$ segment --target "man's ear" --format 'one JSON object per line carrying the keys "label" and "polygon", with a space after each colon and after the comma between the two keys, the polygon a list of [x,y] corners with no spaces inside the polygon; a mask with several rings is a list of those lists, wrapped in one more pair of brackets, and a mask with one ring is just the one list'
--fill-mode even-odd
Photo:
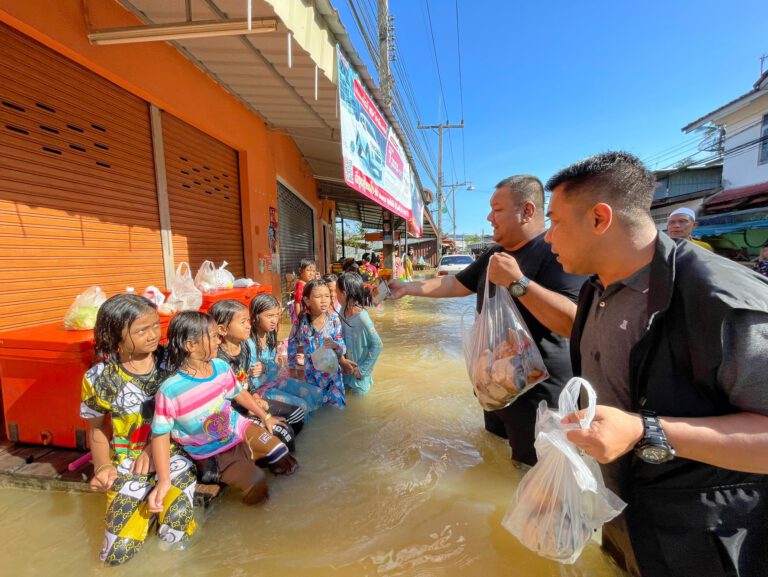
{"label": "man's ear", "polygon": [[523,217],[524,222],[528,222],[532,220],[536,212],[536,207],[534,203],[530,201],[525,201],[522,207]]}
{"label": "man's ear", "polygon": [[593,224],[594,232],[598,235],[603,235],[610,227],[614,218],[611,206],[605,203],[597,203],[590,209],[590,216]]}

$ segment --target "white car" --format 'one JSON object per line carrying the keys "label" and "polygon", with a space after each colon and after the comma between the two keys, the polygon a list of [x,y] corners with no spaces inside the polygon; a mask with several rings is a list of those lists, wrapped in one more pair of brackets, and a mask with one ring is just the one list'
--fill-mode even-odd
{"label": "white car", "polygon": [[469,255],[443,255],[440,260],[437,271],[439,276],[456,274],[474,262],[473,256]]}

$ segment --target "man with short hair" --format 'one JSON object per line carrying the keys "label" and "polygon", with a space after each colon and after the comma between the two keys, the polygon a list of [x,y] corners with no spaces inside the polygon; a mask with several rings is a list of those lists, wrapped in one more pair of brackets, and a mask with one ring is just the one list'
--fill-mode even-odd
{"label": "man with short hair", "polygon": [[561,336],[569,333],[575,311],[575,299],[586,277],[565,274],[544,239],[546,230],[544,218],[544,189],[538,178],[528,175],[517,175],[500,182],[490,200],[491,211],[487,219],[493,226],[493,240],[499,244],[489,249],[460,273],[407,283],[394,281],[389,285],[395,299],[407,295],[440,298],[466,296],[477,292],[476,306],[479,313],[482,309],[486,273],[491,282],[512,294],[539,350],[550,375],[549,379],[531,389],[505,409],[483,412],[487,431],[508,439],[514,460],[533,465],[537,460],[533,445],[536,413],[539,402],[545,399],[550,406],[556,406],[560,391],[572,375],[567,340]]}
{"label": "man with short hair", "polygon": [[[560,171],[549,180],[551,225],[546,238],[566,271],[578,274],[596,273],[582,288],[571,338],[571,353],[574,371],[594,384],[599,404],[590,429],[569,431],[568,439],[602,464],[606,481],[628,504],[624,514],[632,550],[623,547],[630,564],[633,550],[643,577],[755,577],[768,575],[768,320],[768,280],[745,267],[657,232],[649,211],[655,185],[653,176],[635,156],[620,151],[593,156]],[[603,541],[622,548],[622,532],[607,524]],[[577,422],[577,415],[570,415],[565,422]]]}
{"label": "man with short hair", "polygon": [[692,232],[696,225],[696,214],[693,209],[686,207],[682,207],[672,211],[667,220],[667,234],[674,239],[685,239],[714,253],[712,246],[709,243],[692,238]]}

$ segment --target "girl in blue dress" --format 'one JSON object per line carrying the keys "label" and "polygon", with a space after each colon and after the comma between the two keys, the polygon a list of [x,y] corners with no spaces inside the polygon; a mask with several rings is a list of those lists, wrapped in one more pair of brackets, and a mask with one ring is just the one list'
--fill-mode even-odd
{"label": "girl in blue dress", "polygon": [[249,349],[249,356],[251,360],[250,376],[258,394],[264,399],[281,402],[300,407],[305,411],[305,421],[310,412],[320,407],[323,402],[322,391],[315,385],[292,378],[285,371],[281,371],[281,362],[286,363],[285,357],[281,358],[277,355],[277,333],[281,312],[280,304],[272,294],[261,294],[254,297],[250,304],[251,336],[246,342]]}
{"label": "girl in blue dress", "polygon": [[368,393],[373,383],[372,371],[384,346],[368,313],[363,305],[366,300],[365,287],[361,276],[352,272],[348,272],[341,275],[337,283],[337,298],[341,307],[340,314],[342,322],[343,337],[347,348],[346,357],[356,365],[350,374],[344,374],[343,378],[346,389],[362,394]]}
{"label": "girl in blue dress", "polygon": [[296,369],[299,347],[303,346],[305,378],[307,382],[316,386],[322,391],[324,404],[333,404],[342,409],[346,405],[342,370],[352,371],[355,365],[343,357],[346,350],[342,334],[341,323],[338,316],[332,311],[330,292],[326,282],[321,279],[309,281],[304,288],[302,311],[292,329],[288,346],[288,367]]}

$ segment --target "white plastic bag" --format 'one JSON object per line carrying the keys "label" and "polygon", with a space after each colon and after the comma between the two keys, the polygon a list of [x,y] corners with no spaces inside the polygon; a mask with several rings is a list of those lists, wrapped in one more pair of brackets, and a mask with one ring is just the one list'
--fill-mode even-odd
{"label": "white plastic bag", "polygon": [[224,260],[222,264],[218,269],[215,270],[214,275],[215,285],[217,289],[232,289],[235,281],[234,275],[226,269],[228,262]]}
{"label": "white plastic bag", "polygon": [[64,325],[66,329],[73,330],[85,330],[94,328],[98,311],[100,307],[107,299],[106,295],[99,286],[91,286],[76,297],[75,301],[70,307],[64,318]]}
{"label": "white plastic bag", "polygon": [[[565,431],[576,428],[588,428],[595,414],[596,395],[591,385],[586,380],[576,377],[570,380],[560,394],[558,411],[549,409],[545,401],[540,402],[537,418],[535,447],[539,462],[524,475],[502,524],[511,533],[524,545],[541,556],[567,564],[575,562],[595,530],[621,513],[626,504],[605,486],[599,466],[594,459],[580,454],[577,448],[567,440]],[[586,391],[589,401],[587,414],[579,424],[561,425],[562,418],[578,410],[578,400],[581,387]]]}
{"label": "white plastic bag", "polygon": [[483,306],[471,329],[465,330],[463,342],[466,366],[478,401],[483,408],[490,411],[501,409],[509,405],[520,395],[549,376],[541,355],[524,321],[507,289],[503,287],[495,287],[494,297],[489,295],[490,280],[486,277]]}
{"label": "white plastic bag", "polygon": [[201,265],[196,274],[194,280],[194,284],[201,292],[209,292],[216,289],[216,271],[214,263],[206,259]]}
{"label": "white plastic bag", "polygon": [[191,275],[191,271],[188,263],[182,262],[177,267],[171,287],[171,292],[164,306],[164,311],[198,310],[202,304],[202,292],[196,287]]}
{"label": "white plastic bag", "polygon": [[142,296],[153,302],[159,308],[165,301],[165,296],[161,290],[157,287],[153,285],[149,285],[144,291]]}
{"label": "white plastic bag", "polygon": [[319,370],[320,372],[330,374],[335,372],[339,367],[338,357],[335,350],[331,347],[324,344],[324,345],[311,354],[312,363],[315,369]]}

